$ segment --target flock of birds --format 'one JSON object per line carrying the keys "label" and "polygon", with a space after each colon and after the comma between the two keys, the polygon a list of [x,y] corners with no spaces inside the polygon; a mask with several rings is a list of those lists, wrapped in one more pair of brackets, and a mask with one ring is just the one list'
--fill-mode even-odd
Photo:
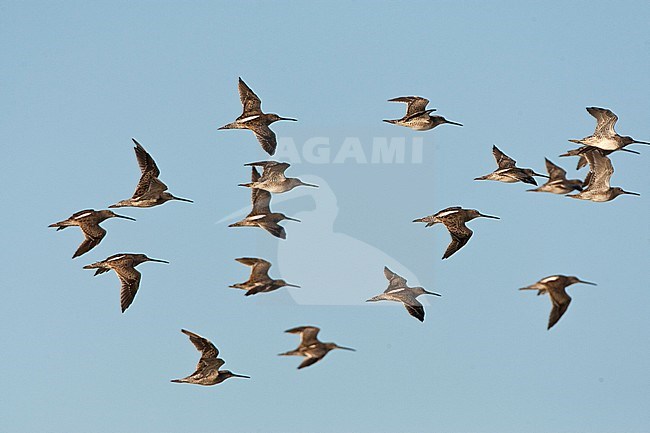
{"label": "flock of birds", "polygon": [[[497,170],[474,180],[490,180],[510,183],[521,182],[539,187],[527,191],[563,194],[569,197],[597,202],[609,201],[623,194],[640,195],[609,184],[614,170],[608,155],[616,151],[636,152],[624,148],[630,144],[650,144],[617,134],[614,129],[618,117],[608,109],[590,107],[586,110],[598,121],[593,134],[580,140],[569,140],[581,146],[559,156],[579,156],[578,170],[588,164],[589,171],[584,181],[567,179],[565,170],[546,159],[547,176],[528,168],[518,168],[515,161],[493,145],[492,151],[497,164]],[[285,172],[291,164],[275,161],[260,161],[244,164],[251,167],[251,182],[238,185],[251,189],[252,210],[244,219],[233,223],[228,227],[258,227],[281,239],[286,239],[286,230],[279,223],[285,220],[300,221],[270,210],[271,195],[287,192],[299,186],[318,187],[295,178],[286,178]],[[141,177],[131,198],[120,201],[108,208],[131,207],[154,207],[171,200],[193,202],[188,199],[177,197],[168,192],[168,187],[159,179],[160,171],[152,157],[134,138],[136,158],[141,171]],[[277,146],[276,135],[268,126],[279,120],[296,121],[276,114],[262,112],[260,99],[240,78],[238,88],[244,112],[234,121],[218,129],[248,129],[254,133],[261,146],[269,155],[273,155]],[[125,312],[133,302],[140,285],[141,275],[136,266],[147,261],[169,263],[164,260],[150,258],[144,254],[120,253],[83,267],[96,270],[95,276],[114,269],[121,283],[121,312]],[[221,368],[225,362],[214,344],[198,334],[182,329],[201,355],[195,371],[185,378],[172,380],[172,382],[202,385],[215,385],[231,377],[250,378]],[[442,258],[446,260],[467,244],[473,233],[465,224],[478,217],[496,219],[500,217],[483,214],[477,210],[454,206],[412,221],[425,223],[427,227],[439,223],[445,225],[451,236],[451,241]],[[110,210],[84,209],[62,221],[49,225],[59,230],[76,225],[83,231],[84,239],[71,258],[79,257],[98,246],[107,233],[99,224],[110,218],[135,220],[128,216],[117,214]],[[442,296],[421,287],[408,287],[406,279],[385,267],[383,271],[389,285],[384,292],[366,301],[393,301],[402,303],[409,314],[422,322],[425,315],[424,307],[416,298],[421,295]],[[574,283],[593,284],[574,276],[552,275],[519,290],[537,290],[537,295],[548,294],[553,304],[548,323],[548,329],[554,326],[566,311],[571,301],[565,289]],[[407,104],[406,114],[401,118],[384,122],[421,131],[430,130],[442,124],[463,125],[432,114],[436,109],[426,109],[429,101],[423,97],[407,96],[388,100]],[[304,368],[317,362],[333,349],[355,350],[331,342],[325,343],[318,339],[319,328],[312,326],[299,326],[285,332],[300,335],[301,341],[297,349],[279,354],[283,356],[301,356],[305,358],[298,368]],[[229,287],[245,290],[245,296],[274,291],[283,287],[301,287],[269,276],[270,262],[260,258],[242,257],[234,260],[251,268],[248,280]],[[536,176],[549,179],[543,186],[538,186]],[[261,175],[256,167],[263,169]]]}

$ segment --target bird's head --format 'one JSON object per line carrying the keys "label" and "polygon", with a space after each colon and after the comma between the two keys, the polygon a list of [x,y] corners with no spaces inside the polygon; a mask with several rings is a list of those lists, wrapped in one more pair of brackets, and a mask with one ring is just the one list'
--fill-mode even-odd
{"label": "bird's head", "polygon": [[579,283],[596,286],[596,284],[592,282],[584,281],[575,276],[569,276],[567,277],[566,277],[568,285]]}
{"label": "bird's head", "polygon": [[337,345],[336,343],[324,343],[325,346],[327,350],[339,349],[351,351],[356,351],[355,349],[347,347]]}
{"label": "bird's head", "polygon": [[500,218],[496,216],[486,215],[481,213],[477,210],[473,209],[468,209],[467,211],[466,209],[467,221],[477,218],[481,217],[495,219],[500,219]]}
{"label": "bird's head", "polygon": [[223,370],[219,371],[219,376],[223,376],[224,378],[224,380],[231,377],[245,378],[250,379],[250,376],[236,374],[228,370]]}
{"label": "bird's head", "polygon": [[424,287],[416,286],[418,287],[413,287],[413,291],[416,296],[427,294],[437,296],[442,296],[439,294],[434,292],[430,292],[423,288]]}
{"label": "bird's head", "polygon": [[631,144],[643,144],[650,145],[650,142],[640,141],[638,141],[629,136],[622,136],[621,139],[624,146]]}
{"label": "bird's head", "polygon": [[149,261],[169,264],[169,262],[167,261],[158,259],[150,258],[144,254],[133,254],[133,259],[136,264],[137,264]]}
{"label": "bird's head", "polygon": [[135,219],[131,217],[121,215],[117,214],[112,211],[107,209],[108,210],[102,210],[98,211],[99,214],[102,219],[115,218],[120,218],[135,221]]}
{"label": "bird's head", "polygon": [[183,198],[177,197],[166,191],[161,194],[161,197],[164,203],[165,202],[171,200],[175,200],[193,203],[193,201],[192,200]]}
{"label": "bird's head", "polygon": [[271,123],[282,120],[291,121],[297,121],[297,119],[291,118],[285,118],[278,115],[274,113],[270,113],[266,116],[270,123]]}
{"label": "bird's head", "polygon": [[626,191],[619,187],[615,187],[611,189],[613,196],[613,197],[617,197],[617,196],[626,194],[627,195],[631,195],[640,196],[640,194],[638,193]]}
{"label": "bird's head", "polygon": [[301,288],[299,287],[301,286],[288,283],[284,280],[283,279],[279,279],[278,281],[277,279],[277,284],[281,287],[288,287]]}

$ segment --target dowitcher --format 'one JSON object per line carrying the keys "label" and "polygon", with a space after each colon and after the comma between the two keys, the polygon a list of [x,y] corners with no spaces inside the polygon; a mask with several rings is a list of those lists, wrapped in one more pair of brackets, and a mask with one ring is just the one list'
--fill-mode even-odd
{"label": "dowitcher", "polygon": [[250,378],[249,376],[235,374],[228,370],[219,370],[219,368],[225,364],[224,360],[218,357],[219,352],[212,342],[207,339],[185,329],[181,329],[181,332],[188,336],[190,340],[199,352],[201,352],[201,356],[197,365],[195,372],[184,378],[171,380],[171,382],[178,383],[187,383],[208,386],[215,385],[220,383],[231,377]]}
{"label": "dowitcher", "polygon": [[167,192],[168,187],[163,182],[159,180],[160,171],[150,154],[146,152],[139,142],[132,138],[132,140],[136,146],[134,148],[137,160],[142,173],[134,194],[130,199],[123,200],[113,205],[108,208],[129,207],[151,207],[159,205],[171,200],[176,200],[188,202],[192,202],[192,200],[176,197]]}
{"label": "dowitcher", "polygon": [[318,340],[317,336],[320,330],[317,326],[301,326],[284,331],[287,333],[296,334],[300,334],[301,338],[300,345],[294,350],[279,354],[279,356],[301,356],[306,357],[298,367],[300,369],[307,367],[323,359],[328,352],[334,349],[340,349],[354,351],[356,349],[340,346],[332,342],[324,343]]}
{"label": "dowitcher", "polygon": [[498,166],[497,170],[489,174],[473,179],[476,180],[493,180],[507,183],[522,182],[537,186],[537,182],[532,176],[536,176],[548,178],[548,176],[536,173],[532,169],[516,167],[516,161],[503,153],[494,144],[492,151]]}
{"label": "dowitcher", "polygon": [[245,164],[245,166],[250,166],[263,167],[263,171],[262,175],[258,181],[238,185],[242,186],[261,189],[274,193],[281,193],[289,191],[298,186],[318,187],[318,185],[306,183],[297,178],[286,178],[284,172],[290,167],[290,163],[271,161],[261,161]]}
{"label": "dowitcher", "polygon": [[[229,227],[260,227],[267,231],[273,235],[282,239],[286,239],[286,232],[284,228],[277,223],[281,221],[288,220],[300,222],[300,220],[288,217],[281,213],[271,213],[270,208],[271,192],[256,188],[251,188],[252,210],[244,219],[235,223],[229,225]],[[254,183],[260,179],[260,175],[256,168],[252,167],[251,181]]]}
{"label": "dowitcher", "polygon": [[387,100],[390,102],[402,102],[407,104],[407,112],[403,118],[391,120],[382,120],[385,122],[402,126],[421,131],[432,129],[441,124],[450,124],[458,126],[463,126],[462,124],[445,119],[444,117],[430,114],[437,109],[425,109],[430,100],[425,98],[414,96],[406,96],[404,97],[399,97]]}
{"label": "dowitcher", "polygon": [[150,258],[143,254],[120,253],[111,256],[102,261],[97,262],[83,267],[85,269],[96,269],[95,276],[109,271],[114,270],[121,282],[121,308],[122,314],[131,305],[139,288],[141,277],[141,273],[135,269],[135,266],[148,261],[164,263],[169,263],[168,261]]}
{"label": "dowitcher", "polygon": [[248,280],[242,283],[238,283],[228,287],[246,290],[245,296],[253,295],[262,292],[270,292],[286,286],[291,287],[300,288],[300,286],[287,283],[284,279],[273,279],[269,277],[268,273],[271,263],[263,259],[257,258],[236,258],[235,260],[247,266],[251,267],[251,272]]}
{"label": "dowitcher", "polygon": [[638,141],[628,136],[621,136],[617,134],[614,128],[618,118],[611,110],[597,107],[587,107],[586,110],[596,119],[597,123],[594,133],[590,136],[577,140],[573,139],[568,141],[575,143],[608,151],[623,150],[628,151],[624,147],[630,144],[643,144],[650,145],[650,142]]}
{"label": "dowitcher", "polygon": [[576,194],[566,196],[573,198],[598,202],[604,202],[612,200],[620,195],[626,194],[639,196],[640,194],[632,192],[626,191],[619,187],[610,187],[610,180],[614,172],[614,169],[610,159],[606,156],[598,149],[595,148],[584,154],[589,163],[589,172],[586,177],[584,183],[585,186],[581,192]]}
{"label": "dowitcher", "polygon": [[568,180],[566,177],[566,171],[549,160],[550,159],[545,158],[546,167],[549,175],[549,180],[544,184],[537,188],[528,190],[526,191],[539,192],[546,192],[556,194],[566,194],[575,190],[582,191],[584,181],[576,179]]}
{"label": "dowitcher", "polygon": [[408,287],[406,279],[391,271],[388,267],[384,267],[384,276],[389,280],[388,288],[381,294],[368,299],[366,302],[372,302],[384,300],[400,302],[404,305],[409,314],[423,323],[425,314],[424,306],[415,298],[423,294],[427,294],[441,297],[440,293],[430,292],[421,287]]}
{"label": "dowitcher", "polygon": [[496,219],[500,219],[499,217],[481,214],[479,211],[472,209],[464,209],[459,206],[454,206],[442,210],[432,215],[413,220],[413,222],[422,222],[426,223],[426,228],[440,222],[445,225],[451,236],[452,240],[442,258],[446,259],[463,247],[469,240],[473,233],[465,224],[467,222],[479,217]]}
{"label": "dowitcher", "polygon": [[273,123],[280,120],[297,121],[297,119],[289,118],[285,118],[273,113],[263,113],[261,109],[261,102],[258,96],[239,78],[238,86],[240,98],[243,108],[242,114],[233,122],[223,126],[217,129],[249,129],[254,133],[263,149],[270,155],[274,155],[277,144],[276,135],[268,126]]}
{"label": "dowitcher", "polygon": [[65,229],[66,227],[77,226],[82,230],[85,239],[80,245],[72,257],[73,258],[83,255],[99,244],[106,234],[106,230],[98,225],[105,220],[111,218],[121,218],[136,221],[131,217],[116,214],[112,211],[108,210],[101,210],[97,211],[93,209],[87,209],[75,213],[67,219],[50,225],[48,227],[56,227],[57,231]]}
{"label": "dowitcher", "polygon": [[583,281],[574,276],[554,275],[545,278],[529,286],[518,289],[521,290],[538,290],[537,295],[548,293],[553,304],[548,323],[548,329],[555,325],[566,311],[571,301],[571,297],[566,292],[566,287],[576,283],[581,283],[591,285],[597,285],[594,283]]}

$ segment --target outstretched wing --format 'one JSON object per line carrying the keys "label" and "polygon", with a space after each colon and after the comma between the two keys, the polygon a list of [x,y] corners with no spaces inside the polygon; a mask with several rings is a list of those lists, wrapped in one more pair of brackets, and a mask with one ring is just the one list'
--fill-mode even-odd
{"label": "outstretched wing", "polygon": [[425,316],[425,312],[424,308],[420,302],[414,299],[406,303],[405,301],[404,305],[406,309],[410,315],[416,318],[420,321],[423,322]]}
{"label": "outstretched wing", "polygon": [[285,331],[286,333],[299,334],[301,335],[301,345],[307,346],[318,342],[317,336],[320,330],[318,327],[310,326],[299,326],[301,327],[296,327]]}
{"label": "outstretched wing", "polygon": [[298,369],[301,369],[309,366],[314,364],[322,359],[322,357],[306,357],[301,363],[298,367]]}
{"label": "outstretched wing", "polygon": [[120,267],[114,269],[118,276],[121,283],[121,290],[120,297],[122,314],[131,305],[138,290],[141,278],[140,272],[131,267]]}
{"label": "outstretched wing", "polygon": [[246,258],[240,258],[234,259],[238,262],[251,267],[251,279],[256,281],[261,280],[268,279],[268,271],[271,267],[271,263],[263,259],[259,258]]}
{"label": "outstretched wing", "polygon": [[259,161],[245,164],[245,166],[256,166],[263,167],[264,171],[263,170],[262,178],[268,178],[274,175],[284,175],[284,173],[290,166],[290,164],[285,162],[269,161]]}
{"label": "outstretched wing", "polygon": [[264,150],[270,155],[274,155],[277,145],[277,141],[275,133],[265,124],[261,124],[253,130],[255,134],[258,141]]}
{"label": "outstretched wing", "polygon": [[495,146],[497,145],[493,145],[493,150],[492,148],[493,155],[496,161],[499,168],[500,169],[510,168],[514,168],[516,164],[516,161],[506,155]]}
{"label": "outstretched wing", "polygon": [[[414,96],[407,96],[403,97],[399,97],[387,100],[390,102],[402,102],[407,104],[407,111],[404,117],[408,117],[413,115],[424,111],[429,102],[426,98]],[[431,109],[430,111],[435,111],[435,109]]]}
{"label": "outstretched wing", "polygon": [[552,309],[550,313],[547,330],[555,325],[567,310],[570,303],[572,299],[565,293],[559,294],[554,291],[548,291],[552,302]]}
{"label": "outstretched wing", "polygon": [[598,149],[594,149],[585,153],[584,156],[586,157],[589,164],[589,172],[585,180],[586,189],[593,191],[606,191],[610,189],[610,179],[614,172],[614,169],[610,159],[606,156]]}
{"label": "outstretched wing", "polygon": [[258,226],[262,228],[274,236],[281,239],[286,239],[286,231],[284,227],[273,221],[262,221],[258,223]]}
{"label": "outstretched wing", "polygon": [[197,364],[196,371],[195,373],[200,371],[209,366],[213,367],[217,369],[226,363],[222,358],[218,358],[219,352],[212,342],[205,338],[188,330],[182,329],[181,331],[190,338],[190,340],[199,352],[201,352],[201,356]]}
{"label": "outstretched wing", "polygon": [[452,239],[445,252],[442,258],[446,259],[455,253],[460,249],[468,242],[471,237],[473,232],[470,229],[463,225],[447,227],[450,233]]}
{"label": "outstretched wing", "polygon": [[97,224],[80,224],[80,227],[83,233],[85,238],[76,251],[73,256],[73,258],[80,256],[86,253],[99,244],[106,234],[105,230]]}
{"label": "outstretched wing", "polygon": [[560,179],[566,179],[566,171],[549,160],[549,159],[545,158],[545,162],[547,171],[549,175],[549,182]]}
{"label": "outstretched wing", "polygon": [[588,107],[587,110],[597,121],[597,124],[595,130],[594,135],[600,137],[612,137],[616,135],[615,129],[614,128],[618,118],[611,110],[597,107]]}
{"label": "outstretched wing", "polygon": [[388,286],[384,293],[387,293],[396,289],[403,288],[407,287],[407,280],[401,276],[395,273],[385,266],[384,269],[384,274],[389,282]]}
{"label": "outstretched wing", "polygon": [[132,139],[136,146],[134,149],[139,166],[142,173],[152,173],[154,177],[158,177],[160,175],[160,171],[157,166],[155,162],[151,156],[142,146],[138,141],[133,138]]}
{"label": "outstretched wing", "polygon": [[[261,189],[255,188],[251,188],[252,209],[249,216],[270,214],[270,209],[271,193],[267,191]],[[256,168],[252,166],[252,172],[251,179],[253,183],[256,182],[260,179],[260,175]]]}
{"label": "outstretched wing", "polygon": [[261,102],[259,98],[246,84],[241,78],[239,78],[238,87],[240,98],[243,108],[243,112],[240,118],[243,118],[251,115],[262,114],[261,107]]}

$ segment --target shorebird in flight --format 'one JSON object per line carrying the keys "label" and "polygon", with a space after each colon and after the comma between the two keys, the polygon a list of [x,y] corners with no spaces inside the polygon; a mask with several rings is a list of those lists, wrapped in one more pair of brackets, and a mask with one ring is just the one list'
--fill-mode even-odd
{"label": "shorebird in flight", "polygon": [[399,97],[387,100],[390,102],[402,102],[407,104],[407,112],[403,118],[391,120],[382,120],[385,122],[421,131],[432,129],[441,124],[450,124],[458,126],[463,126],[462,124],[448,120],[441,116],[433,115],[429,115],[437,109],[425,109],[430,100],[425,98],[414,96],[407,96],[403,97]]}
{"label": "shorebird in flight", "polygon": [[219,352],[212,342],[207,339],[185,329],[181,329],[181,332],[188,336],[193,344],[200,353],[201,351],[201,356],[197,365],[195,372],[184,378],[171,380],[171,382],[178,383],[187,383],[208,386],[215,385],[220,383],[231,377],[250,378],[249,376],[235,374],[228,370],[219,370],[219,368],[225,364],[224,360],[218,357]]}
{"label": "shorebird in flight", "polygon": [[298,367],[300,369],[307,367],[323,359],[328,352],[334,349],[340,349],[354,351],[356,349],[340,346],[332,342],[324,343],[318,340],[317,336],[321,328],[313,326],[301,326],[284,331],[287,333],[296,334],[300,334],[301,338],[300,345],[294,350],[279,354],[279,356],[301,356],[306,357]]}
{"label": "shorebird in flight", "polygon": [[143,148],[139,142],[132,138],[132,140],[136,145],[134,149],[138,163],[142,173],[134,194],[130,199],[123,200],[113,205],[108,208],[129,207],[151,207],[160,205],[170,200],[176,200],[188,202],[192,202],[192,200],[176,197],[167,191],[168,187],[163,182],[159,180],[160,171],[150,154]]}
{"label": "shorebird in flight", "polygon": [[248,280],[242,283],[238,283],[228,287],[246,290],[245,296],[253,295],[262,292],[270,292],[286,286],[291,287],[300,288],[300,286],[287,283],[284,279],[273,279],[269,277],[268,273],[271,263],[263,259],[257,258],[236,258],[235,260],[247,266],[251,267],[251,273]]}
{"label": "shorebird in flight", "polygon": [[77,226],[82,230],[85,238],[72,257],[73,258],[83,255],[99,244],[106,234],[106,230],[102,228],[99,224],[105,220],[111,218],[121,218],[135,221],[135,219],[130,217],[116,214],[109,210],[101,210],[97,211],[92,209],[88,209],[77,212],[67,219],[50,225],[48,227],[56,227],[57,231],[65,229],[66,227]]}
{"label": "shorebird in flight", "polygon": [[401,302],[404,306],[410,315],[422,322],[424,321],[425,313],[424,307],[416,298],[423,294],[427,294],[440,297],[441,295],[437,293],[428,291],[421,287],[408,287],[406,279],[393,272],[388,268],[384,266],[384,274],[389,282],[388,287],[383,293],[366,300],[366,302],[374,302],[383,300]]}
{"label": "shorebird in flight", "polygon": [[258,181],[238,185],[242,186],[261,189],[273,193],[281,193],[289,191],[298,186],[318,187],[318,185],[306,183],[297,178],[286,178],[284,172],[290,167],[290,163],[271,161],[262,161],[245,164],[245,166],[250,166],[263,167],[263,172]]}
{"label": "shorebird in flight", "polygon": [[498,168],[493,172],[483,176],[475,178],[474,180],[493,180],[508,183],[523,182],[537,186],[537,182],[532,176],[536,176],[548,178],[548,176],[536,173],[532,169],[516,167],[516,161],[503,153],[494,144],[492,151],[498,166]]}
{"label": "shorebird in flight", "polygon": [[[251,188],[252,209],[250,213],[242,220],[229,225],[229,227],[260,227],[277,237],[282,239],[286,239],[286,232],[284,228],[277,223],[281,221],[288,220],[300,222],[300,220],[288,217],[281,213],[272,213],[270,210],[271,192],[256,188]],[[251,179],[252,183],[259,181],[260,175],[256,168],[252,167],[252,172]]]}
{"label": "shorebird in flight", "polygon": [[589,163],[589,172],[585,178],[583,190],[579,193],[566,196],[573,198],[598,202],[606,202],[612,200],[620,195],[626,194],[639,196],[640,194],[632,192],[626,191],[619,187],[610,187],[610,180],[614,172],[614,169],[610,159],[603,154],[601,150],[595,148],[584,154]]}
{"label": "shorebird in flight", "polygon": [[595,286],[597,284],[591,282],[583,281],[574,276],[554,275],[545,278],[529,286],[518,289],[521,290],[537,290],[537,296],[548,293],[553,306],[550,314],[547,329],[549,329],[555,325],[566,311],[571,301],[571,297],[566,292],[566,287],[576,283],[581,283]]}
{"label": "shorebird in flight", "polygon": [[139,288],[141,277],[141,273],[135,269],[135,266],[148,261],[164,263],[169,263],[168,261],[150,258],[143,254],[120,253],[111,256],[104,260],[82,267],[85,269],[96,269],[95,276],[109,271],[114,270],[121,282],[121,308],[122,314],[131,305]]}
{"label": "shorebird in flight", "polygon": [[413,222],[422,222],[427,223],[425,227],[429,227],[437,223],[441,223],[445,225],[451,236],[452,240],[444,254],[442,259],[448,258],[464,246],[469,240],[473,233],[465,224],[470,221],[476,218],[481,217],[496,219],[500,219],[499,217],[481,214],[479,211],[472,209],[464,209],[459,206],[454,206],[442,210],[435,214],[421,218],[413,220]]}
{"label": "shorebird in flight", "polygon": [[[650,145],[650,142],[638,141],[628,136],[620,136],[614,129],[618,118],[611,110],[597,107],[587,107],[586,110],[598,121],[594,133],[590,136],[577,140],[573,139],[568,141],[590,147],[595,147],[602,150],[611,151],[622,150],[627,151],[624,147],[630,144],[643,144]],[[581,149],[581,152],[586,152],[588,149]],[[633,153],[639,152],[628,151]]]}
{"label": "shorebird in flight", "polygon": [[566,171],[549,160],[550,159],[545,158],[546,167],[549,175],[549,180],[544,184],[537,188],[528,190],[526,191],[539,192],[546,192],[556,194],[566,194],[575,190],[582,191],[583,187],[583,181],[576,179],[568,180],[566,177]]}
{"label": "shorebird in flight", "polygon": [[239,78],[238,86],[240,98],[243,108],[242,114],[233,122],[223,126],[217,129],[249,129],[254,133],[263,149],[270,155],[274,155],[277,145],[276,135],[268,126],[273,123],[280,120],[297,121],[297,119],[289,118],[285,118],[273,113],[263,113],[261,109],[261,102],[258,96]]}

